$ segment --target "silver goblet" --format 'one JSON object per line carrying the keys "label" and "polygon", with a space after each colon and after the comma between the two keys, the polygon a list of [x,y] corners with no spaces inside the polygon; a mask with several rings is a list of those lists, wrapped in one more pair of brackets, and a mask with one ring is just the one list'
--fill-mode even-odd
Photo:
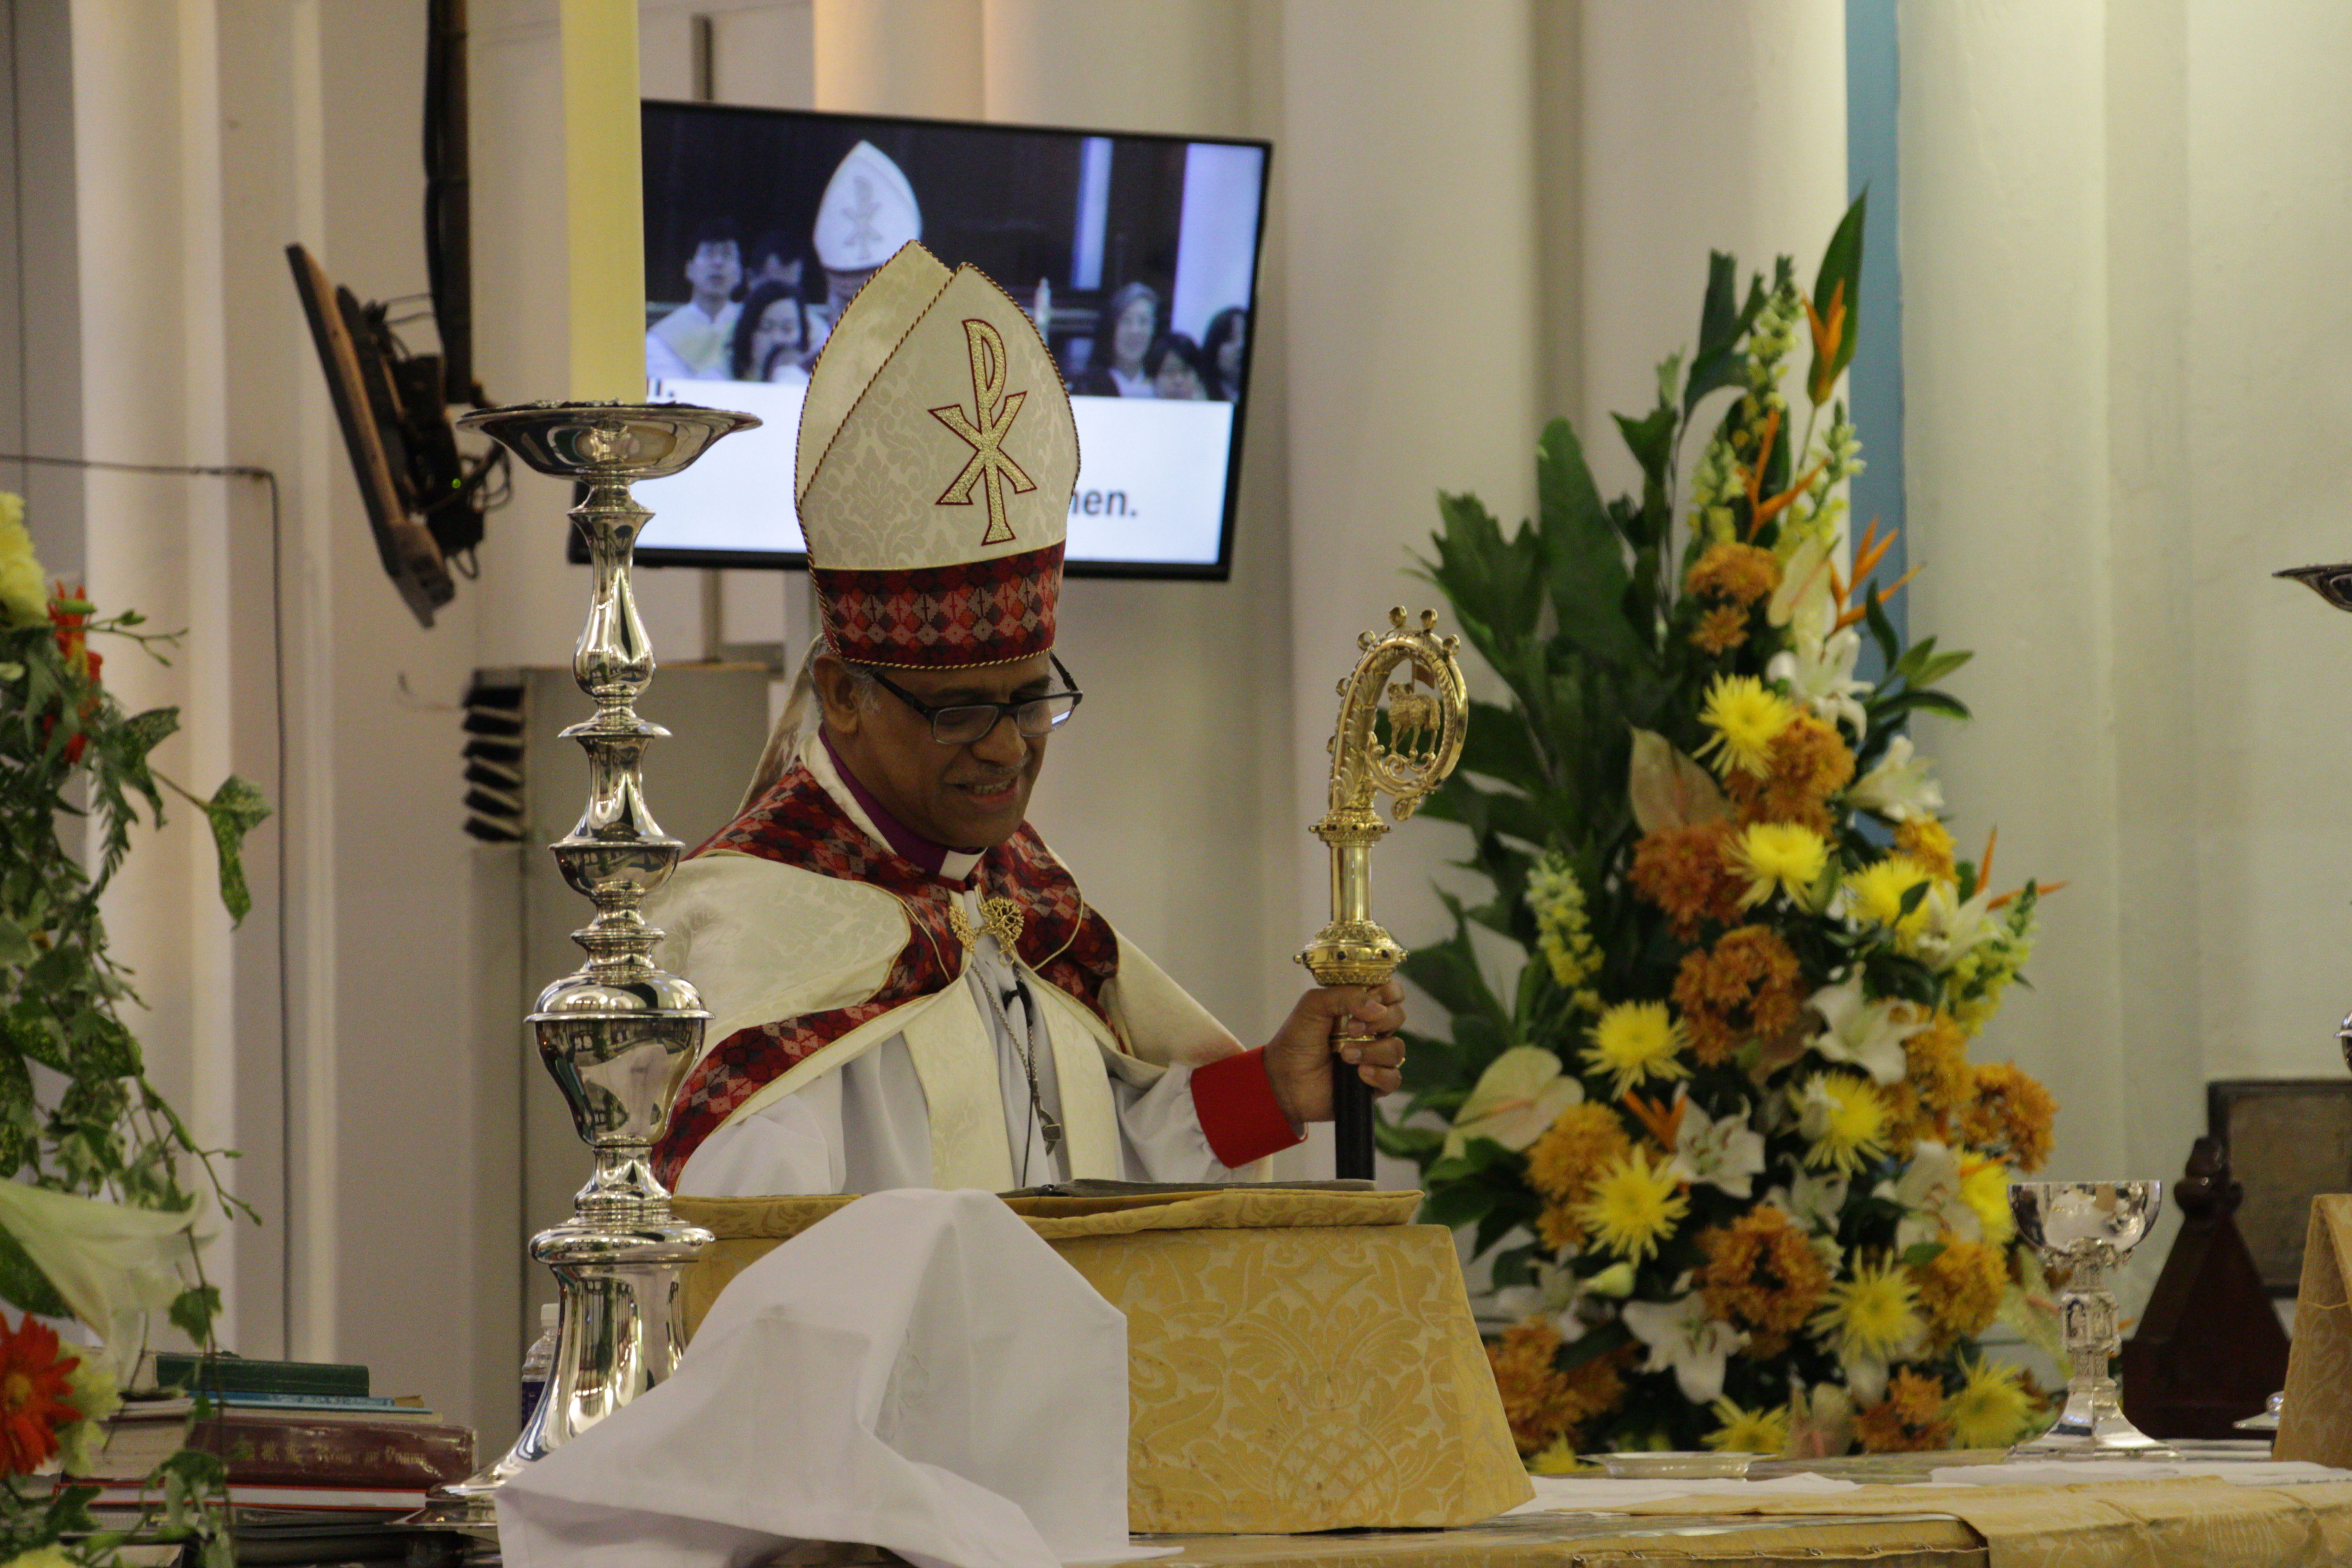
{"label": "silver goblet", "polygon": [[2179,1452],[2141,1433],[2124,1415],[2110,1366],[2120,1349],[2116,1300],[2108,1287],[2109,1274],[2144,1237],[2160,1210],[2162,1184],[2157,1181],[2011,1183],[2009,1198],[2020,1236],[2039,1253],[2045,1268],[2071,1269],[2061,1301],[2063,1334],[2071,1365],[2064,1408],[2053,1426],[2039,1438],[2012,1448],[2012,1457],[2035,1458],[2179,1458]]}

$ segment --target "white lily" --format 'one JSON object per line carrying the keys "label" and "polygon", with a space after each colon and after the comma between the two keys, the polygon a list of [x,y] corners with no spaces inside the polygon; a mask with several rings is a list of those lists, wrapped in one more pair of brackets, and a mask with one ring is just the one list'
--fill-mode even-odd
{"label": "white lily", "polygon": [[1505,1050],[1489,1064],[1457,1112],[1442,1151],[1444,1157],[1459,1156],[1472,1138],[1487,1138],[1513,1151],[1523,1151],[1537,1142],[1566,1109],[1583,1102],[1584,1091],[1576,1078],[1565,1074],[1556,1053],[1536,1047],[1518,1047]]}
{"label": "white lily", "polygon": [[1847,795],[1850,803],[1898,823],[1941,813],[1945,804],[1939,784],[1928,776],[1929,763],[1927,758],[1916,756],[1912,741],[1906,734],[1893,737],[1880,761],[1852,785]]}
{"label": "white lily", "polygon": [[1746,1344],[1748,1336],[1727,1323],[1708,1315],[1702,1293],[1694,1291],[1668,1302],[1626,1301],[1620,1310],[1621,1320],[1631,1332],[1649,1348],[1643,1372],[1673,1369],[1684,1397],[1702,1406],[1721,1396],[1727,1358]]}
{"label": "white lily", "polygon": [[1586,1315],[1587,1303],[1621,1300],[1631,1293],[1636,1279],[1632,1263],[1620,1261],[1589,1277],[1579,1276],[1571,1268],[1550,1264],[1539,1265],[1535,1286],[1511,1287],[1495,1293],[1496,1307],[1507,1316],[1517,1319],[1538,1313],[1548,1316],[1565,1344],[1578,1342],[1592,1324]]}
{"label": "white lily", "polygon": [[1916,1145],[1911,1163],[1897,1180],[1881,1184],[1877,1195],[1894,1199],[1905,1210],[1896,1228],[1895,1244],[1898,1250],[1936,1241],[1948,1234],[1970,1241],[1982,1240],[1982,1221],[1962,1195],[1962,1173],[1958,1161],[1948,1147],[1938,1141],[1924,1140]]}
{"label": "white lily", "polygon": [[1997,923],[1990,909],[1991,889],[1981,888],[1967,900],[1959,900],[1955,886],[1937,880],[1919,907],[1925,918],[1916,934],[1909,939],[1907,946],[1911,953],[1938,973],[1948,971],[1993,933]]}
{"label": "white lily", "polygon": [[1811,1048],[1832,1061],[1859,1066],[1881,1085],[1898,1082],[1907,1070],[1903,1043],[1927,1027],[1930,1021],[1916,1005],[1901,1000],[1866,1001],[1858,971],[1841,983],[1816,991],[1808,1004],[1822,1019],[1826,1029],[1809,1042]]}
{"label": "white lily", "polygon": [[1805,532],[1782,563],[1781,579],[1768,605],[1768,621],[1772,626],[1833,625],[1835,614],[1832,579],[1835,562],[1834,547],[1830,538],[1819,532]]}
{"label": "white lily", "polygon": [[1859,634],[1852,628],[1832,632],[1825,615],[1820,622],[1809,618],[1796,624],[1790,647],[1767,662],[1766,679],[1783,684],[1791,697],[1825,722],[1847,724],[1857,742],[1866,733],[1867,715],[1856,694],[1870,691],[1870,683],[1853,678],[1862,644]]}
{"label": "white lily", "polygon": [[207,1237],[198,1231],[201,1210],[169,1213],[51,1191],[16,1182],[0,1182],[0,1224],[21,1246],[84,1325],[101,1337],[109,1367],[119,1382],[127,1382],[143,1345],[148,1314],[169,1306],[186,1286],[181,1268]]}
{"label": "white lily", "polygon": [[[1814,1233],[1833,1235],[1845,1205],[1850,1186],[1848,1178],[1842,1173],[1799,1169],[1790,1186],[1776,1187],[1767,1193],[1765,1201],[1779,1207],[1797,1222]],[[1834,1268],[1838,1260],[1834,1256],[1830,1260]]]}
{"label": "white lily", "polygon": [[1689,1183],[1713,1184],[1730,1195],[1747,1199],[1752,1194],[1752,1179],[1767,1167],[1764,1135],[1751,1128],[1743,1115],[1712,1119],[1686,1099],[1682,1101],[1672,1166]]}
{"label": "white lily", "polygon": [[1885,1357],[1842,1352],[1839,1361],[1851,1397],[1859,1405],[1875,1405],[1884,1396],[1890,1374],[1891,1363]]}

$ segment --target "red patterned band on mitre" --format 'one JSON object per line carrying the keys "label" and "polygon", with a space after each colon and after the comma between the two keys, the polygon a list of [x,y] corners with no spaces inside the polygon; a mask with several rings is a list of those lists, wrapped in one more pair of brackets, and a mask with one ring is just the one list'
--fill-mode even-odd
{"label": "red patterned band on mitre", "polygon": [[812,566],[828,641],[837,655],[853,663],[910,668],[960,668],[1013,662],[1051,650],[1055,638],[1055,614],[1062,578],[1064,544],[1057,542],[1045,549],[940,567],[898,571],[842,570]]}

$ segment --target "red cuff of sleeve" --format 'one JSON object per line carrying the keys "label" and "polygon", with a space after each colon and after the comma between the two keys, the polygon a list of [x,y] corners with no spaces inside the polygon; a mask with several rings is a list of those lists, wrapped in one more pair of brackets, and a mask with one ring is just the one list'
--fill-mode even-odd
{"label": "red cuff of sleeve", "polygon": [[1213,1152],[1228,1169],[1237,1169],[1273,1153],[1306,1142],[1276,1101],[1263,1061],[1263,1047],[1223,1058],[1193,1070],[1190,1082],[1195,1110]]}

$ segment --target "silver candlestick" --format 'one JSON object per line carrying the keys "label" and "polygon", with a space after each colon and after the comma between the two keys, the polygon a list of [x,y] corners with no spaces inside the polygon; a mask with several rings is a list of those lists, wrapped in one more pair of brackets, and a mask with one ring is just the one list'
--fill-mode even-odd
{"label": "silver candlestick", "polygon": [[2012,1448],[2012,1457],[2025,1458],[2179,1458],[2178,1452],[2140,1432],[2122,1412],[2119,1391],[2108,1370],[2120,1347],[2116,1300],[2108,1288],[2108,1275],[2144,1237],[2160,1210],[2162,1183],[2154,1181],[2016,1183],[2010,1186],[2011,1205],[2020,1237],[2039,1252],[2045,1268],[2071,1268],[2061,1302],[2063,1328],[2071,1367],[2063,1411],[2042,1436]]}
{"label": "silver candlestick", "polygon": [[584,967],[546,987],[530,1016],[541,1058],[569,1103],[579,1135],[594,1152],[594,1173],[575,1198],[572,1217],[534,1237],[529,1250],[559,1281],[557,1351],[543,1394],[509,1451],[491,1466],[436,1495],[435,1517],[448,1523],[485,1524],[494,1492],[522,1468],[667,1378],[682,1352],[681,1274],[711,1235],[676,1219],[650,1160],[685,1071],[698,1054],[709,1016],[692,984],[655,966],[649,954],[662,933],[644,921],[639,907],[673,872],[683,846],[662,831],[645,804],[640,762],[648,743],[668,733],[633,710],[656,668],[630,584],[633,546],[651,513],[630,497],[631,482],[679,472],[719,437],[760,424],[753,416],[687,405],[583,404],[505,407],[467,415],[459,423],[492,436],[536,470],[585,486],[585,499],[570,514],[588,542],[593,571],[593,604],[572,660],[576,681],[596,704],[593,716],[562,731],[587,752],[591,782],[586,813],[551,849],[568,883],[595,905],[594,918],[573,937],[588,955]]}

